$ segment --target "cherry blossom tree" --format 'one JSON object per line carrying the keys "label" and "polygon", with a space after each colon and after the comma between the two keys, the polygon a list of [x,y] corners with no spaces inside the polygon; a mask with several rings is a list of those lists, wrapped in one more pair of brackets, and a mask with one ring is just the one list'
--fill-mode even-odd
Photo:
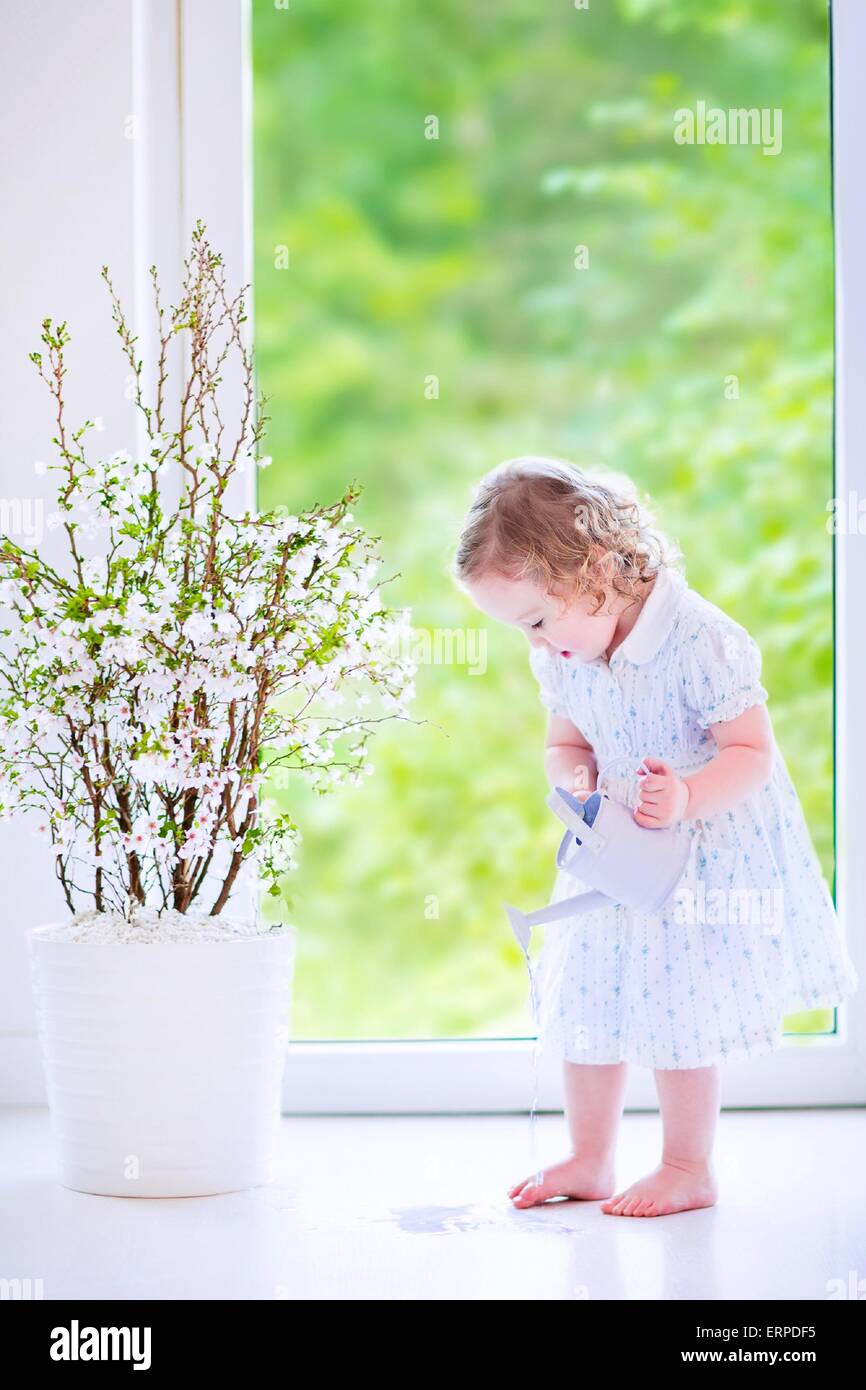
{"label": "cherry blossom tree", "polygon": [[[56,871],[70,910],[125,911],[145,904],[187,912],[211,882],[217,848],[227,846],[208,910],[215,915],[225,907],[242,865],[253,860],[270,892],[278,895],[280,875],[295,867],[301,832],[291,815],[263,799],[263,787],[274,768],[295,771],[323,793],[372,771],[367,757],[369,737],[383,719],[406,718],[417,666],[407,655],[408,613],[383,606],[376,540],[355,524],[351,509],[363,488],[353,483],[339,500],[290,516],[282,509],[234,514],[226,496],[232,475],[270,463],[261,453],[264,399],[255,399],[253,360],[245,339],[245,289],[229,296],[223,263],[197,222],[177,304],[165,306],[155,267],[151,271],[159,349],[148,400],[144,365],[106,267],[102,268],[117,333],[129,364],[147,444],[141,456],[121,449],[105,458],[91,457],[92,420],[74,429],[65,416],[67,325],[43,321],[40,351],[30,354],[54,401],[56,461],[42,466],[58,473],[54,524],[66,533],[67,564],[56,567],[7,536],[0,537],[0,604],[8,616],[0,638],[0,816],[27,814],[52,847]],[[231,358],[243,387],[231,429],[225,407],[224,372]],[[185,351],[180,394],[169,409],[170,353],[178,337]]]}

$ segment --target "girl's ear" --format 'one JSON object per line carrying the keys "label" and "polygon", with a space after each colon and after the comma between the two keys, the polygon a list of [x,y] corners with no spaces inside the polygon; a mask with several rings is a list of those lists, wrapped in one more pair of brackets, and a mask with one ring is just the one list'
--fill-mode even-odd
{"label": "girl's ear", "polygon": [[599,612],[601,614],[609,613],[611,601],[617,596],[612,586],[614,579],[618,572],[617,558],[611,550],[603,547],[597,543],[593,543],[589,553],[589,563],[593,573],[605,591],[605,599]]}
{"label": "girl's ear", "polygon": [[569,595],[557,588],[546,590],[546,596],[550,602],[554,604],[556,608],[556,615],[557,619],[562,618],[567,610],[569,605],[570,599]]}
{"label": "girl's ear", "polygon": [[590,547],[584,568],[586,574],[606,588],[609,585],[615,571],[615,562],[611,552],[597,543],[593,543]]}
{"label": "girl's ear", "polygon": [[596,543],[591,547],[592,561],[597,571],[607,583],[616,574],[616,560],[612,552]]}

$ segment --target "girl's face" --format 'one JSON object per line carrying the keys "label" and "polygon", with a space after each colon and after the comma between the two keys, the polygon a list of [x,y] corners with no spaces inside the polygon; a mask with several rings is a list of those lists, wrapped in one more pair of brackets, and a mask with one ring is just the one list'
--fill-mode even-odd
{"label": "girl's face", "polygon": [[584,596],[564,607],[564,600],[548,594],[527,580],[512,580],[489,574],[463,586],[478,608],[494,619],[515,625],[525,632],[531,646],[547,647],[555,654],[586,661],[594,660],[605,653],[613,640],[625,601],[618,595],[614,605],[609,594],[600,611],[593,615],[596,599]]}

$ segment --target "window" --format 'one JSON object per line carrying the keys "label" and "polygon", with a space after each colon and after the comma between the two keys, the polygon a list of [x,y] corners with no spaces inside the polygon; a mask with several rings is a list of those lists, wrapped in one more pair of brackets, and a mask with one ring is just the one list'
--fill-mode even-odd
{"label": "window", "polygon": [[[260,386],[271,397],[269,447],[276,463],[261,479],[262,504],[332,499],[356,476],[366,485],[355,515],[381,538],[395,606],[410,606],[417,628],[432,635],[477,628],[489,654],[483,672],[451,659],[421,668],[415,717],[430,722],[388,731],[374,746],[375,778],[329,802],[291,792],[306,835],[302,868],[289,885],[303,939],[292,1018],[295,1058],[315,1062],[318,1087],[335,1057],[343,1079],[327,1088],[323,1108],[354,1108],[361,1057],[375,1055],[380,1096],[409,1109],[422,1093],[428,1108],[515,1108],[528,1100],[527,981],[502,913],[502,900],[539,905],[551,887],[553,842],[539,759],[544,724],[521,635],[485,628],[448,584],[446,556],[473,480],[495,460],[529,450],[603,460],[637,474],[685,552],[691,583],[748,625],[761,646],[777,736],[801,796],[826,876],[834,877],[833,695],[835,579],[839,868],[847,921],[864,903],[851,848],[851,796],[866,753],[853,711],[866,683],[848,627],[856,621],[852,585],[866,574],[856,543],[835,545],[826,525],[828,499],[858,485],[856,367],[862,349],[852,313],[840,336],[836,476],[833,472],[834,285],[828,12],[822,0],[747,13],[731,0],[710,7],[679,0],[529,11],[514,2],[471,21],[451,3],[298,10],[253,0],[251,10],[253,265]],[[863,1010],[858,1000],[840,1015],[790,1018],[791,1053],[728,1072],[727,1104],[853,1099],[859,1086]],[[857,6],[833,4],[836,125],[836,287],[847,244],[848,306],[866,292],[853,258],[860,211],[852,195],[860,81],[844,65],[856,48]],[[768,111],[770,124],[731,144],[706,140],[709,109]],[[196,44],[230,53],[225,22],[193,3],[185,31],[185,68],[195,64]],[[220,115],[204,109],[183,138],[214,149],[234,109],[222,90]],[[392,1085],[404,1058],[422,1056],[437,1084]],[[673,138],[675,112],[693,112],[693,140]],[[628,1101],[653,1104],[649,1076],[637,1076]],[[233,216],[230,186],[221,191],[227,223]],[[778,152],[771,118],[783,114]]]}

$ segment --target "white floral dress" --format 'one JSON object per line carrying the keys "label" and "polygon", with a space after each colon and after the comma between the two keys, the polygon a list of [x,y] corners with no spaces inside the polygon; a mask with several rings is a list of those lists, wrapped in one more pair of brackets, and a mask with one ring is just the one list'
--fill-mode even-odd
{"label": "white floral dress", "polygon": [[[838,1004],[856,991],[859,981],[846,949],[800,803],[779,748],[769,780],[727,812],[679,823],[677,833],[690,837],[689,859],[678,889],[661,914],[649,915],[615,904],[547,925],[535,972],[538,1042],[571,1061],[598,1064],[625,1060],[653,1068],[690,1068],[769,1054],[780,1045],[784,1014]],[[761,653],[746,629],[692,589],[677,570],[662,568],[633,628],[611,657],[585,662],[533,647],[529,658],[546,708],[573,721],[592,746],[599,771],[616,759],[601,784],[613,796],[635,807],[641,782],[633,775],[644,755],[662,759],[683,777],[709,762],[718,751],[708,725],[735,718],[768,696],[760,681]],[[558,901],[588,887],[559,869],[550,902]]]}

